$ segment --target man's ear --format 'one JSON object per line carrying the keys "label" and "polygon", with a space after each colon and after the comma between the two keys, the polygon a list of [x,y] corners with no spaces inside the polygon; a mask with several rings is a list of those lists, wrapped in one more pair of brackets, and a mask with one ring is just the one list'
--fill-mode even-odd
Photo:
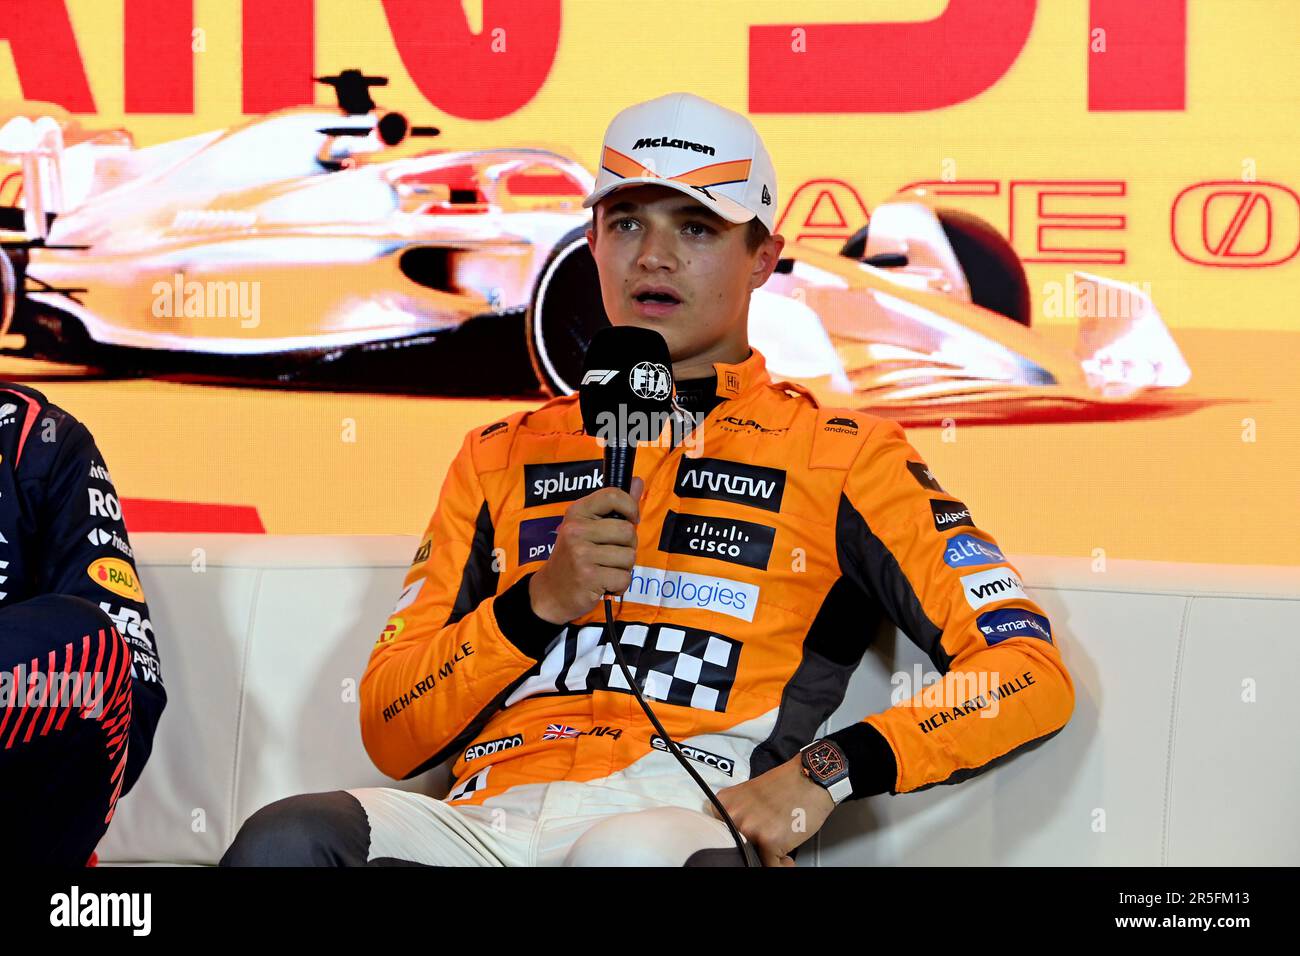
{"label": "man's ear", "polygon": [[595,233],[592,225],[587,225],[585,236],[589,247],[594,249],[595,241]]}
{"label": "man's ear", "polygon": [[750,279],[750,291],[757,289],[766,283],[775,269],[780,259],[785,242],[784,237],[779,234],[772,234],[765,238],[757,251],[755,266]]}

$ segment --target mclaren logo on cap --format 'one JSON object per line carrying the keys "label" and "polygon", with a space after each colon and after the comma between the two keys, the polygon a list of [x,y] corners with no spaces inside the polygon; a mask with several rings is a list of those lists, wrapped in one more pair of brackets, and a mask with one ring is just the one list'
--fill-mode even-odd
{"label": "mclaren logo on cap", "polygon": [[711,187],[748,180],[752,163],[750,159],[725,161],[702,166],[674,176],[664,177],[638,161],[606,146],[602,154],[602,167],[614,175],[625,179],[646,177],[681,183],[688,186]]}
{"label": "mclaren logo on cap", "polygon": [[661,137],[650,138],[642,137],[637,140],[631,149],[655,148],[670,147],[704,153],[708,155],[715,155],[714,148],[706,144],[697,143],[675,138]]}

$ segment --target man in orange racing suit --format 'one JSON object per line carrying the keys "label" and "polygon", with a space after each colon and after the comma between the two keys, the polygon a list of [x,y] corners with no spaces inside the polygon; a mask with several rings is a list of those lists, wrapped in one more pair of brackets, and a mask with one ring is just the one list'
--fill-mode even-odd
{"label": "man in orange racing suit", "polygon": [[[630,494],[602,486],[602,450],[584,431],[576,394],[469,432],[451,467],[436,510],[361,684],[361,732],[368,753],[383,772],[404,780],[453,757],[454,787],[445,801],[382,787],[303,796],[271,804],[247,821],[224,864],[412,862],[435,865],[728,864],[740,861],[727,830],[640,710],[605,640],[603,594],[618,594],[616,636],[648,701],[766,865],[784,865],[841,800],[957,782],[1060,731],[1073,709],[1073,688],[1046,619],[991,536],[977,527],[966,505],[942,488],[897,424],[862,412],[821,406],[805,388],[769,378],[763,355],[746,343],[749,295],[772,275],[785,240],[772,231],[777,190],[772,162],[747,118],[680,92],[620,112],[606,133],[589,234],[610,322],[657,329],[668,341],[679,405],[697,421],[685,440],[641,445]],[[944,679],[911,699],[816,740],[818,728],[838,706],[883,610],[930,658]],[[803,807],[808,826],[795,833],[790,820]]]}

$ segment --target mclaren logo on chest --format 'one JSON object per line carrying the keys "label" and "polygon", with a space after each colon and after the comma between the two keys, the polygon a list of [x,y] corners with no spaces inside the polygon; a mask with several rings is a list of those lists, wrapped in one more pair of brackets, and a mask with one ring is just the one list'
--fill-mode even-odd
{"label": "mclaren logo on chest", "polygon": [[720,459],[702,458],[695,459],[683,458],[679,467],[674,491],[679,497],[700,498],[730,501],[779,513],[783,496],[786,474],[783,470]]}

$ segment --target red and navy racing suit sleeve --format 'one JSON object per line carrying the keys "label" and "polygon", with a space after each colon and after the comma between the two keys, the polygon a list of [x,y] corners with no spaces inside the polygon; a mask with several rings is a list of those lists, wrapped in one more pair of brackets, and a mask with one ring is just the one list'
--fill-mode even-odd
{"label": "red and navy racing suit sleeve", "polygon": [[151,753],[153,737],[167,699],[153,629],[117,494],[104,460],[86,426],[52,406],[47,406],[28,444],[40,443],[48,433],[58,444],[39,503],[38,525],[43,531],[43,553],[31,564],[37,592],[71,595],[85,599],[105,611],[132,651],[132,715],[123,793],[130,791]]}
{"label": "red and navy racing suit sleeve", "polygon": [[888,709],[828,735],[842,747],[848,760],[854,798],[887,792],[902,793],[961,781],[1058,733],[1072,713],[1075,692],[1046,613],[1024,592],[1022,580],[990,534],[976,526],[966,505],[943,489],[895,422],[881,419],[875,423],[849,471],[838,506],[836,544],[841,572],[878,600],[896,625],[930,658],[941,678]]}

